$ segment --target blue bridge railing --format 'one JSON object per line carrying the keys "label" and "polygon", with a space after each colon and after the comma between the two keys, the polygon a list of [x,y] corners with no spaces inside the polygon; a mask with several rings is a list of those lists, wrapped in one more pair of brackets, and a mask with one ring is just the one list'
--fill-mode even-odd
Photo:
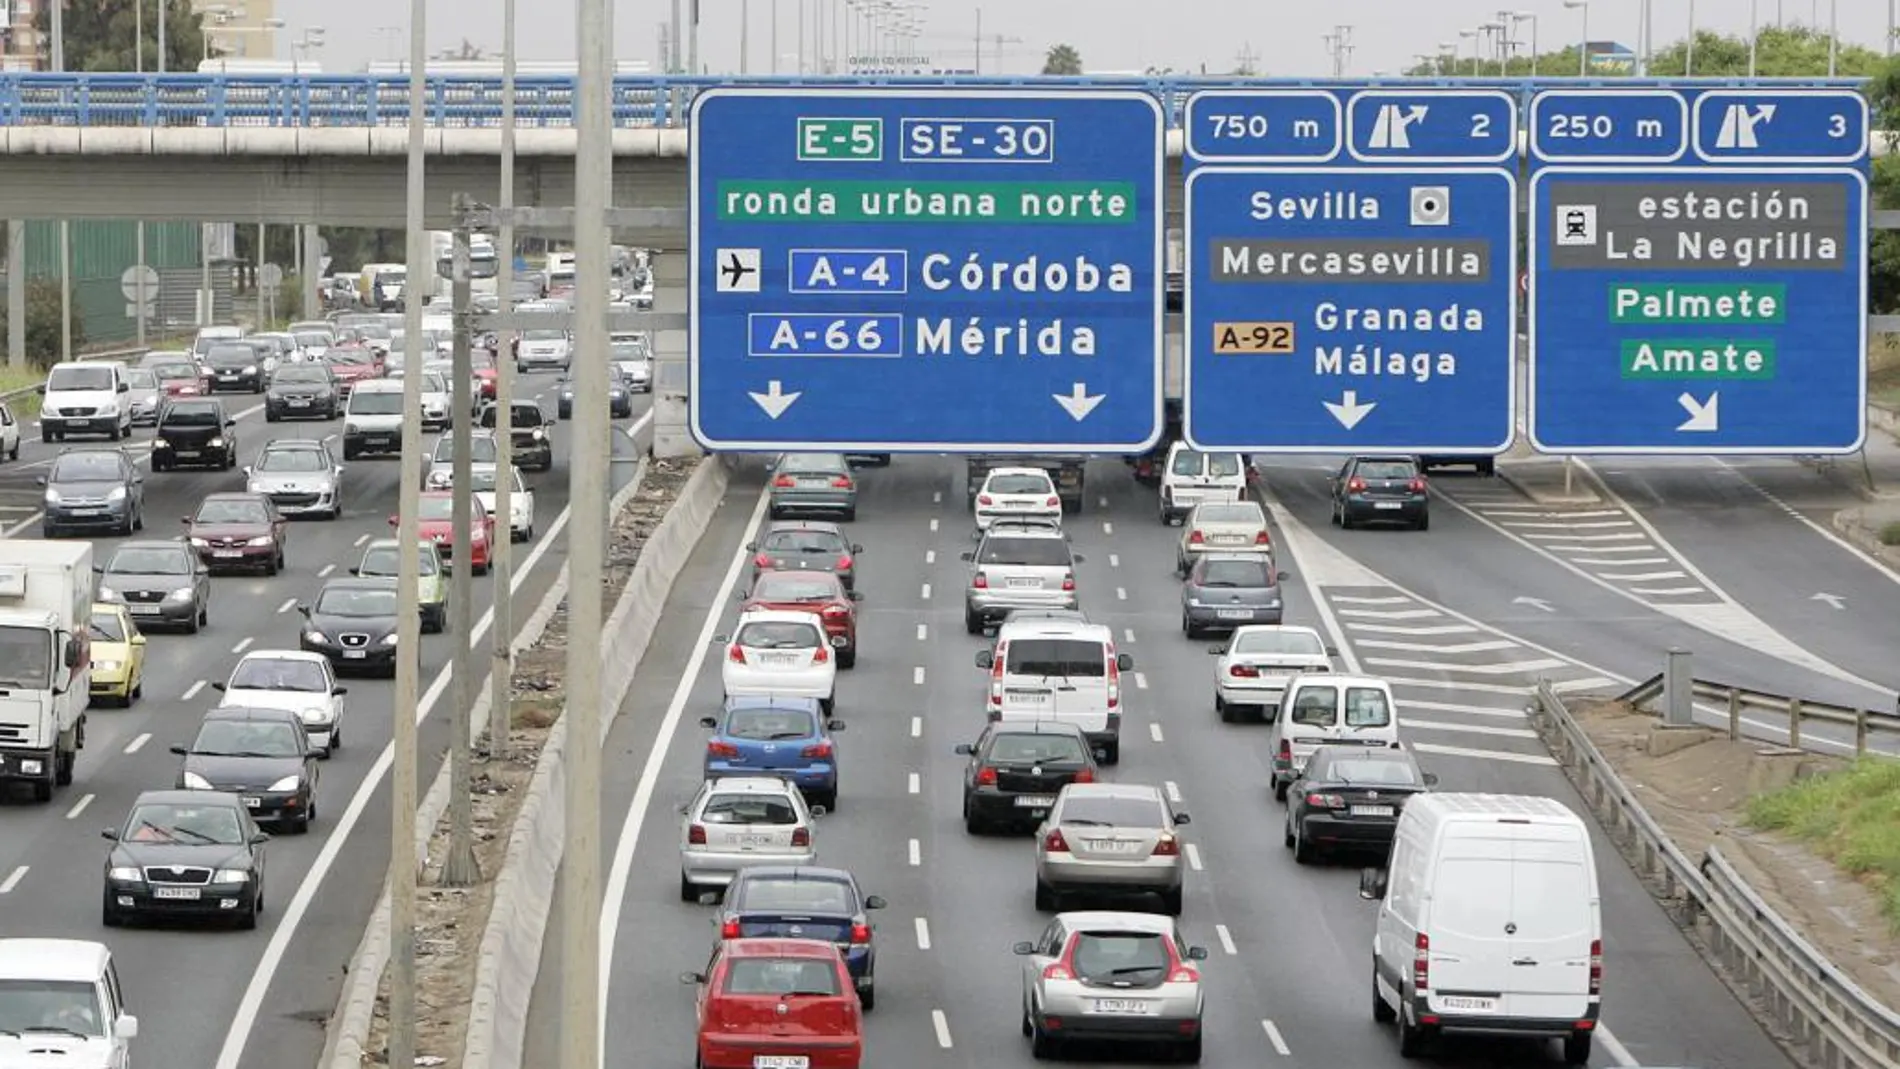
{"label": "blue bridge railing", "polygon": [[[0,126],[165,127],[378,127],[406,125],[410,107],[410,81],[403,75],[58,74],[0,73]],[[621,128],[684,127],[693,95],[700,89],[722,85],[1031,87],[1084,86],[1146,89],[1162,100],[1176,126],[1187,96],[1204,88],[1360,86],[1369,81],[1162,77],[942,77],[864,76],[819,78],[745,77],[617,76],[612,85],[614,124]],[[500,125],[503,81],[497,75],[428,77],[422,105],[428,125],[435,128],[491,128]],[[1554,78],[1537,79],[1372,79],[1375,84],[1505,88],[1525,94],[1547,87],[1662,85],[1698,88],[1752,86],[1856,86],[1858,81],[1817,79],[1691,79],[1657,80]],[[569,76],[517,77],[514,108],[518,127],[558,128],[572,126],[577,78]]]}

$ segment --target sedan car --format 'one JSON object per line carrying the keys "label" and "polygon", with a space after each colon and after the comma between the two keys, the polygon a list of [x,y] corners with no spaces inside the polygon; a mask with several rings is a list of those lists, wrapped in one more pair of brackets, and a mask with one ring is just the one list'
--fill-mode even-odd
{"label": "sedan car", "polygon": [[1318,860],[1322,848],[1373,848],[1382,854],[1392,846],[1399,815],[1408,799],[1437,785],[1437,776],[1421,771],[1412,752],[1405,749],[1369,749],[1359,746],[1322,746],[1315,750],[1288,790],[1283,840],[1300,865]]}
{"label": "sedan car", "polygon": [[165,391],[151,369],[131,368],[123,371],[123,378],[129,388],[125,401],[129,407],[132,426],[156,425],[159,408],[165,397]]}
{"label": "sedan car", "polygon": [[857,602],[863,598],[861,593],[846,590],[837,577],[826,573],[766,572],[757,576],[750,591],[740,595],[742,613],[757,610],[774,610],[811,613],[822,621],[827,641],[836,653],[837,667],[842,670],[854,667],[857,654]]}
{"label": "sedan car", "polygon": [[294,833],[305,833],[316,816],[317,764],[322,751],[312,746],[298,715],[284,710],[222,706],[206,713],[191,745],[171,747],[171,752],[184,758],[175,784],[182,790],[230,792],[239,795],[246,809],[255,820],[284,822]]}
{"label": "sedan car", "polygon": [[705,971],[682,974],[681,981],[696,987],[696,1033],[694,1063],[698,1069],[859,1069],[863,1055],[862,1005],[849,989],[851,981],[838,948],[815,939],[729,939],[717,943]]}
{"label": "sedan car", "polygon": [[1257,554],[1209,553],[1196,558],[1182,585],[1182,632],[1192,640],[1211,630],[1232,630],[1244,624],[1279,624],[1283,618],[1283,602],[1280,584],[1288,575],[1278,570],[1270,556]]}
{"label": "sedan car", "polygon": [[1214,668],[1215,710],[1223,722],[1231,722],[1248,710],[1257,710],[1269,724],[1277,717],[1288,679],[1298,675],[1330,672],[1337,650],[1325,644],[1313,628],[1288,625],[1245,625],[1237,628],[1227,643],[1210,647],[1209,654],[1218,658]]}
{"label": "sedan car", "polygon": [[813,821],[824,809],[808,807],[797,787],[782,778],[767,776],[741,776],[704,781],[692,801],[682,808],[680,890],[683,901],[698,901],[702,888],[727,886],[739,870],[754,864],[810,864],[816,860],[812,831]]}
{"label": "sedan car", "polygon": [[297,606],[306,623],[300,635],[300,649],[325,655],[338,670],[376,671],[392,679],[396,675],[399,614],[397,584],[394,580],[354,578],[328,580],[311,604]]}
{"label": "sedan car", "polygon": [[167,471],[186,466],[228,469],[237,466],[238,442],[234,429],[237,421],[229,415],[222,401],[206,397],[198,399],[181,398],[170,401],[160,413],[152,446],[151,468],[155,471]]}
{"label": "sedan car", "polygon": [[366,380],[380,377],[382,373],[375,352],[362,344],[335,346],[325,352],[321,362],[331,371],[341,397],[346,399],[356,384]]}
{"label": "sedan car", "polygon": [[160,790],[140,792],[122,825],[105,829],[102,836],[114,843],[105,862],[102,924],[119,928],[129,920],[166,918],[225,919],[246,930],[255,928],[264,903],[265,843],[271,838],[257,826],[240,795],[203,790]]}
{"label": "sedan car", "polygon": [[778,520],[795,513],[835,514],[848,523],[856,519],[857,491],[855,479],[844,456],[840,454],[812,453],[789,453],[781,456],[774,466],[769,486],[769,519]]}
{"label": "sedan car", "polygon": [[[632,392],[616,367],[610,367],[608,375],[608,398],[610,418],[623,418],[632,416]],[[577,384],[571,372],[564,375],[560,382],[557,403],[557,418],[563,420],[572,419]]]}
{"label": "sedan car", "polygon": [[[509,523],[512,542],[526,542],[532,540],[535,528],[535,494],[525,483],[519,469],[511,466],[512,487],[509,497]],[[498,516],[498,494],[496,488],[497,466],[484,464],[471,466],[472,492],[474,499],[492,516]]]}
{"label": "sedan car", "polygon": [[1044,519],[1059,525],[1063,513],[1061,501],[1053,481],[1045,470],[1028,467],[998,467],[990,470],[972,501],[977,529],[987,530],[998,518],[1026,518]]}
{"label": "sedan car", "polygon": [[268,375],[263,352],[259,348],[241,340],[228,340],[213,343],[204,355],[203,365],[211,374],[211,388],[213,392],[232,390],[256,394],[265,392]]}
{"label": "sedan car", "polygon": [[[420,394],[420,409],[423,415],[422,424],[425,431],[444,431],[452,426],[454,419],[451,393],[448,379],[439,374],[426,370],[421,373]],[[399,369],[388,377],[398,380],[404,377],[403,371]]]}
{"label": "sedan car", "polygon": [[865,1012],[875,1009],[875,953],[874,932],[868,914],[888,905],[879,895],[863,895],[853,875],[846,870],[805,865],[763,865],[741,869],[726,891],[718,917],[721,939],[769,937],[814,939],[835,945],[842,954]]}
{"label": "sedan car", "polygon": [[837,755],[832,733],[845,729],[842,721],[826,718],[816,699],[753,696],[726,699],[722,716],[701,718],[701,725],[715,732],[707,744],[703,767],[704,778],[765,774],[781,776],[799,787],[810,804],[835,812],[839,786]]}
{"label": "sedan car", "polygon": [[1183,525],[1183,532],[1177,547],[1177,574],[1186,575],[1194,558],[1207,553],[1271,553],[1271,541],[1266,514],[1259,504],[1250,500],[1234,502],[1204,502],[1194,506]]}
{"label": "sedan car", "polygon": [[210,393],[209,380],[201,368],[194,363],[167,363],[156,364],[150,369],[165,399],[202,397]]}
{"label": "sedan car", "polygon": [[[455,438],[445,434],[437,439],[425,470],[424,488],[431,490],[445,490],[453,487]],[[492,466],[499,463],[499,450],[497,441],[492,434],[477,434],[470,437],[469,454],[471,466],[480,465]]]}
{"label": "sedan car", "polygon": [[[439,633],[447,627],[448,578],[443,562],[433,542],[419,541],[418,582],[421,628],[424,633]],[[372,540],[366,547],[360,563],[349,571],[352,576],[383,579],[394,582],[399,579],[401,560],[398,540],[393,538]]]}
{"label": "sedan car", "polygon": [[1415,458],[1408,456],[1359,456],[1349,458],[1332,478],[1330,486],[1332,524],[1347,529],[1362,523],[1399,523],[1422,531],[1429,529],[1429,491],[1427,481]]}
{"label": "sedan car", "polygon": [[265,416],[268,423],[290,418],[312,418],[332,421],[341,414],[342,398],[337,381],[330,368],[322,363],[308,362],[281,367],[272,377],[265,398]]}
{"label": "sedan car", "polygon": [[342,722],[346,706],[347,688],[339,687],[327,658],[312,652],[287,650],[252,650],[243,656],[226,682],[213,682],[212,687],[224,694],[222,706],[282,709],[298,715],[313,746],[321,749],[326,760],[341,746]]}
{"label": "sedan car", "polygon": [[1196,1065],[1201,1060],[1204,999],[1200,970],[1193,964],[1209,957],[1206,948],[1188,945],[1174,918],[1142,913],[1094,911],[1060,913],[1037,940],[1016,943],[1013,951],[1024,959],[1022,974],[1022,1029],[1037,1060],[1060,1057],[1062,1045],[1076,1041],[1120,1044],[1145,1041],[1173,1046],[1178,1061]]}
{"label": "sedan car", "polygon": [[[454,525],[454,495],[451,491],[437,490],[419,494],[418,530],[421,538],[434,544],[444,560],[452,558],[458,541],[462,540]],[[494,519],[479,501],[471,500],[471,527],[467,535],[469,557],[474,575],[486,575],[489,569],[494,535]],[[392,514],[387,521],[392,528],[399,526],[400,517]]]}
{"label": "sedan car", "polygon": [[1112,783],[1073,783],[1062,788],[1037,834],[1035,904],[1038,910],[1055,911],[1062,895],[1076,893],[1152,893],[1160,897],[1163,911],[1175,917],[1181,913],[1184,870],[1178,827],[1189,823],[1189,814],[1175,811],[1156,786]]}
{"label": "sedan car", "polygon": [[520,373],[550,369],[566,371],[571,364],[572,354],[571,336],[567,330],[556,328],[543,329],[538,328],[522,331],[515,340],[516,371]]}
{"label": "sedan car", "polygon": [[997,826],[1036,826],[1047,816],[1059,791],[1070,783],[1093,783],[1098,777],[1096,756],[1083,730],[1072,723],[1053,720],[990,722],[974,744],[959,744],[954,751],[969,758],[963,777],[963,818],[967,833],[975,835]]}
{"label": "sedan car", "polygon": [[813,613],[775,610],[754,610],[741,613],[733,635],[716,637],[727,646],[727,656],[722,667],[722,683],[725,697],[762,695],[817,698],[829,716],[833,707],[837,666],[830,652],[822,620]]}
{"label": "sedan car", "polygon": [[111,702],[126,708],[142,696],[143,671],[146,647],[146,640],[123,602],[103,602],[92,605],[87,628],[91,652],[90,695],[95,705]]}
{"label": "sedan car", "polygon": [[126,541],[114,548],[99,572],[98,598],[104,602],[124,604],[129,616],[146,628],[161,626],[181,628],[191,634],[207,624],[211,587],[208,571],[186,544],[176,541]]}
{"label": "sedan car", "polygon": [[77,447],[64,450],[54,459],[47,474],[36,478],[36,483],[44,488],[41,525],[42,537],[51,539],[69,531],[128,535],[144,527],[144,477],[124,452],[112,447]]}
{"label": "sedan car", "polygon": [[861,545],[848,542],[836,524],[814,521],[781,521],[770,525],[759,540],[747,545],[747,550],[753,553],[752,577],[755,581],[766,570],[829,572],[838,576],[847,591],[855,588],[855,558],[864,551]]}
{"label": "sedan car", "polygon": [[187,529],[188,541],[202,563],[214,571],[260,570],[266,575],[276,575],[284,568],[290,524],[265,495],[248,492],[226,492],[206,495],[193,515],[181,518]]}
{"label": "sedan car", "polygon": [[343,468],[325,439],[275,439],[259,452],[252,465],[244,468],[248,492],[268,498],[277,511],[287,516],[315,516],[332,521],[340,516]]}

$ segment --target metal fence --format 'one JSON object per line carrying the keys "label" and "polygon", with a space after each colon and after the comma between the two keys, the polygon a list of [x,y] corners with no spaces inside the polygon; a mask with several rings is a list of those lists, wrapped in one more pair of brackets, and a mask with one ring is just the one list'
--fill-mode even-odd
{"label": "metal fence", "polygon": [[[1726,730],[1731,741],[1745,737],[1744,724],[1752,718],[1786,725],[1785,745],[1798,749],[1805,748],[1804,727],[1813,722],[1852,729],[1855,756],[1865,756],[1871,751],[1870,741],[1877,736],[1900,737],[1900,718],[1893,710],[1876,710],[1802,699],[1709,680],[1695,679],[1692,683],[1692,698],[1726,710]],[[1666,676],[1658,673],[1617,697],[1637,708],[1663,694]]]}

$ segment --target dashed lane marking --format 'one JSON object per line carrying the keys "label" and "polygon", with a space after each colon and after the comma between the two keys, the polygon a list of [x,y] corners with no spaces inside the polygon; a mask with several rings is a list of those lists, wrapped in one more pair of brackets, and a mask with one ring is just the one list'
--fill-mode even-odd
{"label": "dashed lane marking", "polygon": [[1203,871],[1203,863],[1196,844],[1189,843],[1183,848],[1189,865],[1192,870],[1198,872]]}
{"label": "dashed lane marking", "polygon": [[208,683],[204,680],[200,680],[193,683],[184,693],[181,698],[182,701],[191,701]]}
{"label": "dashed lane marking", "polygon": [[1136,643],[1136,632],[1131,628],[1124,628],[1124,642],[1131,644]]}
{"label": "dashed lane marking", "polygon": [[1262,1019],[1262,1025],[1269,1042],[1277,1054],[1284,1057],[1290,1057],[1291,1052],[1279,1030],[1273,1021],[1269,1019]]}
{"label": "dashed lane marking", "polygon": [[1145,673],[1139,672],[1135,672],[1133,675],[1137,689],[1144,690],[1149,689],[1149,683]]}
{"label": "dashed lane marking", "polygon": [[247,637],[235,644],[231,651],[234,654],[243,654],[255,641],[254,637]]}
{"label": "dashed lane marking", "polygon": [[953,1047],[952,1039],[946,1015],[942,1009],[932,1009],[931,1014],[933,1029],[940,1048],[947,1050]]}
{"label": "dashed lane marking", "polygon": [[1215,924],[1215,931],[1217,939],[1224,953],[1231,955],[1237,955],[1238,951],[1237,946],[1231,933],[1227,926],[1223,924]]}
{"label": "dashed lane marking", "polygon": [[921,593],[920,595],[922,600],[929,600],[931,597],[931,584],[925,582],[921,587]]}
{"label": "dashed lane marking", "polygon": [[915,666],[913,672],[913,683],[920,686],[924,684],[926,675],[924,666]]}
{"label": "dashed lane marking", "polygon": [[68,811],[65,815],[65,819],[70,820],[76,819],[88,808],[95,798],[95,794],[89,793],[81,797]]}
{"label": "dashed lane marking", "polygon": [[0,884],[0,895],[9,894],[14,890],[29,871],[30,866],[20,865],[13,870]]}
{"label": "dashed lane marking", "polygon": [[920,622],[917,626],[916,636],[918,641],[926,641],[928,632],[927,625]]}
{"label": "dashed lane marking", "polygon": [[918,949],[926,951],[931,949],[931,940],[929,927],[927,919],[923,917],[917,917],[914,921],[915,932]]}
{"label": "dashed lane marking", "polygon": [[1104,521],[1102,525],[1103,533],[1105,535],[1113,535],[1114,531],[1112,522]]}
{"label": "dashed lane marking", "polygon": [[913,867],[921,866],[921,845],[918,839],[913,838],[908,840],[908,864]]}
{"label": "dashed lane marking", "polygon": [[1406,642],[1378,639],[1360,639],[1355,642],[1360,648],[1386,650],[1400,652],[1433,652],[1452,655],[1503,651],[1517,648],[1517,643],[1507,640],[1484,640],[1451,645],[1416,642]]}
{"label": "dashed lane marking", "polygon": [[285,600],[276,610],[276,614],[283,614],[289,612],[297,603],[297,599],[293,597]]}
{"label": "dashed lane marking", "polygon": [[137,753],[152,737],[151,733],[141,733],[130,741],[122,752],[128,755]]}
{"label": "dashed lane marking", "polygon": [[370,539],[370,534],[363,534],[356,539],[352,544],[355,547],[359,548],[367,543]]}
{"label": "dashed lane marking", "polygon": [[1116,590],[1117,600],[1127,600],[1127,590],[1123,587],[1117,587]]}
{"label": "dashed lane marking", "polygon": [[921,789],[921,778],[919,773],[915,772],[909,772],[907,778],[907,793],[914,795],[919,794]]}
{"label": "dashed lane marking", "polygon": [[929,530],[936,533],[939,529],[939,521],[936,517],[929,520]]}
{"label": "dashed lane marking", "polygon": [[335,571],[335,564],[331,563],[325,565],[319,570],[317,574],[319,578],[327,577]]}
{"label": "dashed lane marking", "polygon": [[1180,789],[1177,783],[1173,781],[1164,781],[1164,790],[1168,800],[1171,804],[1178,805],[1182,803],[1183,799]]}
{"label": "dashed lane marking", "polygon": [[1401,726],[1407,729],[1485,735],[1506,738],[1535,739],[1539,737],[1535,731],[1523,728],[1507,728],[1476,724],[1465,724],[1442,721],[1421,720],[1402,716],[1400,720]]}
{"label": "dashed lane marking", "polygon": [[936,558],[936,554],[934,549],[930,550],[927,550],[925,554],[925,563],[928,565],[934,565]]}
{"label": "dashed lane marking", "polygon": [[922,720],[921,716],[914,716],[911,718],[910,733],[911,738],[919,738],[922,734]]}
{"label": "dashed lane marking", "polygon": [[1111,553],[1108,557],[1108,562],[1112,568],[1118,568],[1120,565],[1119,554]]}
{"label": "dashed lane marking", "polygon": [[1152,741],[1156,743],[1160,743],[1164,742],[1164,736],[1162,726],[1157,722],[1149,722],[1149,731]]}

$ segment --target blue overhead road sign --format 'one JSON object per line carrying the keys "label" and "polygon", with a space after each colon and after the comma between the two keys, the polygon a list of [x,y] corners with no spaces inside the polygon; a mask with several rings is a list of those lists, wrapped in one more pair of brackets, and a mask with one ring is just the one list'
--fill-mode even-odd
{"label": "blue overhead road sign", "polygon": [[690,406],[693,435],[711,450],[1141,452],[1161,434],[1164,241],[1162,210],[1163,112],[1154,97],[1132,90],[742,88],[705,89],[694,101],[691,155]]}
{"label": "blue overhead road sign", "polygon": [[1187,104],[1186,248],[1184,434],[1196,447],[1299,453],[1398,451],[1437,455],[1497,453],[1512,442],[1516,303],[1516,168],[1496,164],[1515,152],[1517,107],[1509,96],[1492,90],[1328,90],[1335,108],[1320,107],[1312,90],[1268,90],[1197,93]]}
{"label": "blue overhead road sign", "polygon": [[[1864,438],[1867,331],[1867,112],[1854,90],[1668,90],[1540,92],[1531,105],[1530,434],[1540,452],[1592,454],[1836,454],[1857,451]],[[1692,120],[1685,140],[1668,124],[1663,96],[1674,96]]]}

